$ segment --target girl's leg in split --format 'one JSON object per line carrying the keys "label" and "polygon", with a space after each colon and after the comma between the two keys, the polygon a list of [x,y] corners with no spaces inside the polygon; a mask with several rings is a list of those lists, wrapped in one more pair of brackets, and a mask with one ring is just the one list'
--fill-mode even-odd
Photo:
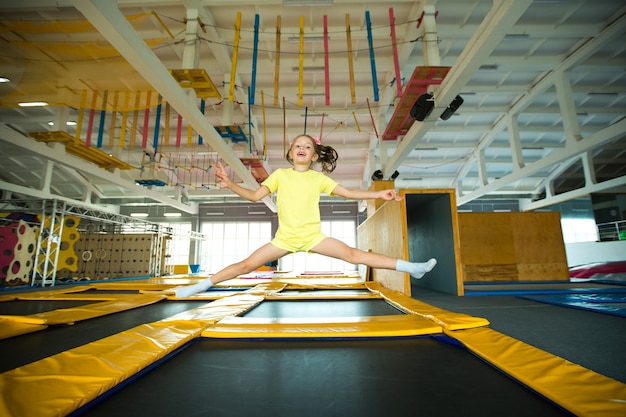
{"label": "girl's leg in split", "polygon": [[311,251],[312,252],[335,258],[341,259],[349,263],[366,265],[375,268],[393,270],[410,273],[414,277],[419,279],[432,270],[436,264],[436,260],[434,258],[422,263],[413,263],[372,252],[368,252],[355,248],[353,248],[338,240],[333,238],[327,238],[314,247]]}
{"label": "girl's leg in split", "polygon": [[289,253],[289,252],[268,243],[253,252],[249,257],[244,260],[228,266],[215,274],[211,277],[204,280],[194,285],[181,287],[176,289],[176,297],[181,298],[188,297],[196,293],[205,291],[217,283],[231,279],[243,274],[249,273],[266,264],[282,257]]}

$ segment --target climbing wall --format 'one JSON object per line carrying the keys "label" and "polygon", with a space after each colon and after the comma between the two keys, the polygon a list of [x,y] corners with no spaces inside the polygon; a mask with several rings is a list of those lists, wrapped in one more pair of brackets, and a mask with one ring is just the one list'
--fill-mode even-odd
{"label": "climbing wall", "polygon": [[[78,228],[80,224],[80,218],[73,216],[63,216],[63,227],[59,228],[60,232],[60,238],[59,242],[53,241],[52,243],[54,251],[58,251],[58,257],[56,261],[57,278],[64,276],[77,271],[77,257],[75,247],[76,242],[80,235]],[[48,244],[47,240],[41,241],[42,250],[38,256],[41,258],[46,249]],[[57,217],[57,221],[60,221],[60,217]],[[50,256],[54,255],[53,251]],[[54,266],[54,259],[52,263]]]}
{"label": "climbing wall", "polygon": [[36,229],[23,220],[17,221],[0,227],[0,248],[2,255],[0,258],[0,280],[7,285],[23,285],[29,283],[32,272],[33,263],[36,246]]}
{"label": "climbing wall", "polygon": [[27,285],[31,281],[34,257],[36,251],[37,233],[37,228],[31,226],[24,221],[20,220],[15,230],[17,239],[13,252],[14,256],[9,265],[5,278],[8,285]]}
{"label": "climbing wall", "polygon": [[76,244],[76,251],[78,258],[78,268],[73,278],[80,280],[93,279],[122,278],[127,277],[149,276],[153,274],[155,265],[158,261],[159,235],[151,233],[141,234],[128,234],[100,233],[89,229],[81,235]]}

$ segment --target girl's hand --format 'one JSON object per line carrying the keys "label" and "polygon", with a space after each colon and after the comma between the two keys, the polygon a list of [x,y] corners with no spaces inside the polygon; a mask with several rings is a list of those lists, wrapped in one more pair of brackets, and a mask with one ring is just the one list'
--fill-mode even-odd
{"label": "girl's hand", "polygon": [[220,185],[225,188],[230,188],[230,185],[232,182],[228,175],[228,173],[225,168],[221,162],[218,162],[218,164],[215,168],[216,172],[216,177]]}
{"label": "girl's hand", "polygon": [[379,196],[379,198],[389,201],[393,200],[398,201],[404,200],[403,199],[403,197],[399,196],[394,189],[387,189],[389,190],[384,190],[380,191]]}

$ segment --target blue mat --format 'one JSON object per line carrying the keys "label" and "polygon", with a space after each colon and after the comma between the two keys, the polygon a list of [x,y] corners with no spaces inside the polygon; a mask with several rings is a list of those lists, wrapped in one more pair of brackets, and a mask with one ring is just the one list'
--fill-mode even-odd
{"label": "blue mat", "polygon": [[626,294],[622,293],[593,293],[582,294],[537,295],[518,296],[518,298],[559,306],[579,309],[624,317],[626,317]]}

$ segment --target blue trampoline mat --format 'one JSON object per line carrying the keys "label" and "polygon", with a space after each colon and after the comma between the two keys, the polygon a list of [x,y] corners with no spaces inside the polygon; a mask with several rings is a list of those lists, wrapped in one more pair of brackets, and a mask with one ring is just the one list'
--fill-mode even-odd
{"label": "blue trampoline mat", "polygon": [[626,294],[622,293],[590,293],[582,294],[561,294],[539,295],[532,295],[518,296],[518,298],[559,306],[574,308],[608,314],[622,317],[626,317]]}

